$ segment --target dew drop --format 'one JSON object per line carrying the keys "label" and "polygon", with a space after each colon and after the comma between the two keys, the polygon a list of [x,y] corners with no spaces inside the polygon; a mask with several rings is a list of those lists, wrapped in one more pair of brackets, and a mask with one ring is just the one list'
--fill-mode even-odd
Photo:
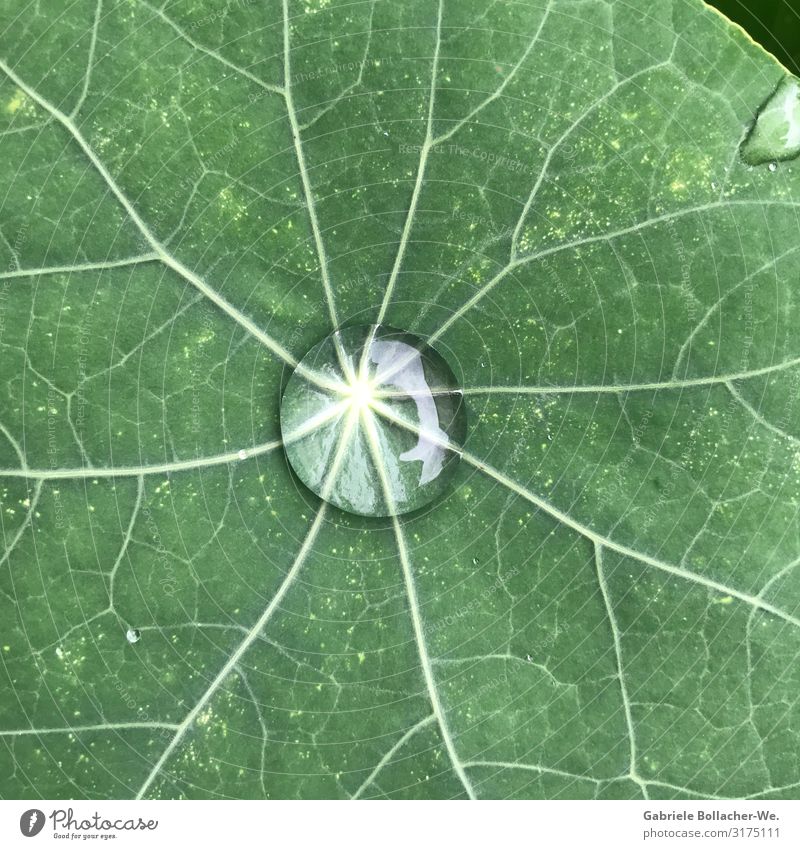
{"label": "dew drop", "polygon": [[417,510],[444,494],[461,458],[457,448],[467,435],[464,399],[452,370],[443,357],[414,335],[383,326],[350,327],[324,339],[306,354],[288,381],[281,404],[281,431],[289,463],[302,482],[312,491],[343,510],[365,516],[385,516]]}
{"label": "dew drop", "polygon": [[747,165],[761,165],[769,163],[769,171],[777,171],[777,162],[795,159],[800,153],[800,80],[791,76],[786,76],[781,81],[774,92],[760,109],[746,138],[741,147],[741,156]]}
{"label": "dew drop", "polygon": [[126,639],[130,644],[134,644],[138,642],[141,638],[141,632],[137,629],[129,628],[126,633]]}
{"label": "dew drop", "polygon": [[773,173],[777,171],[778,170],[778,166],[777,162],[773,161],[774,162],[770,162],[768,167],[769,171],[773,172]]}

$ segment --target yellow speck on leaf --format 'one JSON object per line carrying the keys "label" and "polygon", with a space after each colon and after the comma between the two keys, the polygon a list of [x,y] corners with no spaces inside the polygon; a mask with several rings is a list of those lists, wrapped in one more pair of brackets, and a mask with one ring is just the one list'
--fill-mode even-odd
{"label": "yellow speck on leaf", "polygon": [[15,114],[24,104],[26,100],[26,96],[24,92],[19,89],[17,89],[11,99],[6,103],[6,112],[10,114]]}

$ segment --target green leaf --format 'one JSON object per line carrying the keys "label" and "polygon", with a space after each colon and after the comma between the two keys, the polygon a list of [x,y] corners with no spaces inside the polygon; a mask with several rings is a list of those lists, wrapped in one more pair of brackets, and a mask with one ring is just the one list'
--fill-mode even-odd
{"label": "green leaf", "polygon": [[[0,49],[0,261],[0,563],[2,795],[9,797],[793,797],[800,785],[800,344],[800,173],[795,162],[747,166],[740,148],[787,72],[700,0],[479,2],[447,0],[291,2],[88,0],[71,4],[5,0]],[[280,441],[279,402],[294,365],[335,327],[377,322],[421,336],[448,361],[465,394],[469,429],[450,489],[423,509],[397,518],[363,518],[326,506],[292,475]]]}

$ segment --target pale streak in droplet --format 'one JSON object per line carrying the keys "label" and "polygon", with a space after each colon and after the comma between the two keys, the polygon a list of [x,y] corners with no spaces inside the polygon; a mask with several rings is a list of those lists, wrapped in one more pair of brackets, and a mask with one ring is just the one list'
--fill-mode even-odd
{"label": "pale streak in droplet", "polygon": [[791,149],[800,146],[800,101],[798,98],[799,87],[797,82],[790,85],[785,97],[783,105],[783,111],[785,119],[787,123],[787,133],[785,139],[785,149]]}

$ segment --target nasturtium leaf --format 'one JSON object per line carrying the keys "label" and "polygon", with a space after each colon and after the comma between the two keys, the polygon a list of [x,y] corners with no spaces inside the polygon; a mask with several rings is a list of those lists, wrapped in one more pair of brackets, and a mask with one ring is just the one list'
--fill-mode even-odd
{"label": "nasturtium leaf", "polygon": [[[800,781],[800,176],[796,161],[767,150],[781,135],[772,97],[797,85],[776,61],[700,0],[538,0],[490,3],[467,0],[262,1],[4,0],[0,39],[0,623],[0,792],[7,797],[778,798],[796,796]],[[321,500],[294,475],[281,442],[280,402],[297,362],[336,329],[376,324],[413,334],[439,353],[464,392],[467,428],[447,450],[461,456],[448,487],[410,514],[364,517]],[[394,459],[414,445],[413,403],[396,399],[390,450]]]}

